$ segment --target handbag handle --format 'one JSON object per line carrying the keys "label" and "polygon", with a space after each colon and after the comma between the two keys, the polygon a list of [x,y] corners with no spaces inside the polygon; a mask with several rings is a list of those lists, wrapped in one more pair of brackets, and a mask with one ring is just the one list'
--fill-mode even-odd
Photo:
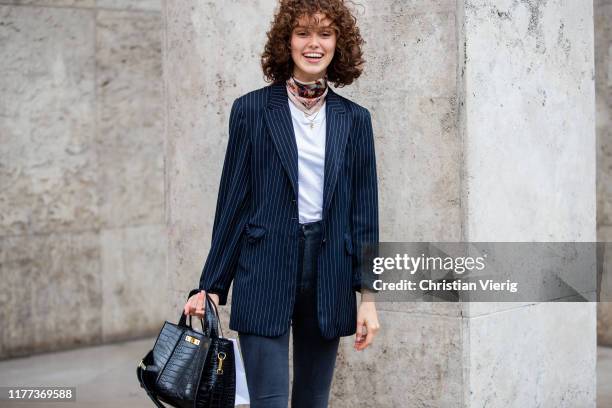
{"label": "handbag handle", "polygon": [[[206,297],[205,320],[200,318],[201,323],[204,333],[210,337],[219,337],[219,332],[221,329],[221,338],[223,335],[219,322],[219,314],[216,306],[209,294],[205,292]],[[186,324],[187,316],[182,312],[179,321],[179,325],[193,329],[192,324],[192,315],[189,315],[189,325]],[[189,292],[188,299],[202,290],[200,289],[194,289]]]}
{"label": "handbag handle", "polygon": [[[219,331],[221,330],[220,323],[219,314],[215,303],[206,291],[206,301],[207,305],[205,309],[205,319],[206,325],[210,330],[210,337],[219,337]],[[222,330],[221,332],[221,337],[223,337]],[[197,291],[199,292],[199,288]]]}

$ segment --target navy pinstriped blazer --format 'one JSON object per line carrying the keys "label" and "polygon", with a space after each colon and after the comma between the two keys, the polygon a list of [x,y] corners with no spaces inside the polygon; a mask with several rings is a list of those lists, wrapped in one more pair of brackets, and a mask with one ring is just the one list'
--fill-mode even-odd
{"label": "navy pinstriped blazer", "polygon": [[[219,189],[210,250],[202,271],[199,288],[219,295],[219,305],[225,305],[230,285],[233,279],[232,303],[229,326],[232,330],[266,336],[283,335],[289,327],[294,304],[298,270],[298,170],[297,149],[285,83],[267,85],[234,100],[230,113],[229,138]],[[322,218],[323,238],[318,264],[317,306],[319,327],[324,338],[353,335],[356,331],[356,292],[361,289],[360,265],[362,261],[360,248],[366,243],[379,243],[377,179],[373,133],[370,114],[367,109],[334,92],[330,86],[326,99],[326,132]]]}

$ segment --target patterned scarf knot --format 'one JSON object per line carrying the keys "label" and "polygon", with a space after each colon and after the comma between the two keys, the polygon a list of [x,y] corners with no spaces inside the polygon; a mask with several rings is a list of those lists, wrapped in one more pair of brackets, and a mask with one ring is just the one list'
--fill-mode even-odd
{"label": "patterned scarf knot", "polygon": [[324,103],[328,90],[326,77],[310,82],[303,82],[298,80],[291,76],[286,82],[288,95],[295,105],[308,116],[312,115],[318,111]]}

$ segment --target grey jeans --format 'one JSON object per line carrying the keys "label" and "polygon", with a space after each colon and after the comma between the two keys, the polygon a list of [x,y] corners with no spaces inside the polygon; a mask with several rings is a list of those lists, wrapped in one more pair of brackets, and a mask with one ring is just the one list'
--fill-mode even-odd
{"label": "grey jeans", "polygon": [[[293,334],[293,382],[291,400],[291,408],[327,408],[340,337],[329,340],[323,338],[318,327],[316,297],[317,263],[321,240],[321,222],[300,224],[298,280],[296,298],[291,323]],[[272,338],[239,332],[239,342],[245,365],[251,408],[287,408],[289,397],[289,330],[283,335]]]}

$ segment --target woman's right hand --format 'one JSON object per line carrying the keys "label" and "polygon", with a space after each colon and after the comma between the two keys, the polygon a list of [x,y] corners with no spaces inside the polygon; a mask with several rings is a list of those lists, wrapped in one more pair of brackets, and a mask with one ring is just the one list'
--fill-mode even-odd
{"label": "woman's right hand", "polygon": [[[195,316],[199,318],[203,318],[204,316],[206,304],[205,299],[206,299],[204,290],[201,290],[200,292],[190,297],[186,303],[184,307],[184,314],[188,316],[190,315]],[[219,299],[217,294],[210,293],[209,295],[214,303],[218,311]]]}

